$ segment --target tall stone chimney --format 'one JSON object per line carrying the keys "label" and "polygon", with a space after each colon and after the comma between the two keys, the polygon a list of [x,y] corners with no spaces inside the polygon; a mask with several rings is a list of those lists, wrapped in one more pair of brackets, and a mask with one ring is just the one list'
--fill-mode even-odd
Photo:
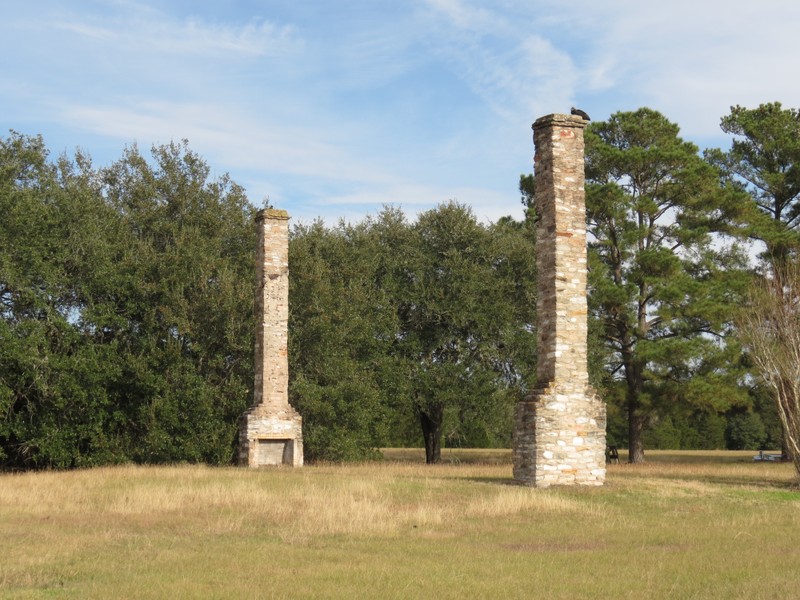
{"label": "tall stone chimney", "polygon": [[255,307],[256,326],[255,347],[255,374],[253,407],[242,416],[240,423],[239,464],[253,467],[278,465],[299,466],[303,465],[302,418],[289,403],[288,398],[288,214],[285,210],[265,209],[257,213],[258,242],[256,256],[257,281]]}
{"label": "tall stone chimney", "polygon": [[587,365],[587,307],[586,286],[587,264],[584,185],[584,120],[578,116],[554,114],[537,119],[533,125],[535,152],[534,164],[535,186],[537,286],[537,382],[535,390],[516,406],[513,449],[513,470],[515,481],[537,487],[555,485],[603,485],[605,478],[605,405],[589,385]]}

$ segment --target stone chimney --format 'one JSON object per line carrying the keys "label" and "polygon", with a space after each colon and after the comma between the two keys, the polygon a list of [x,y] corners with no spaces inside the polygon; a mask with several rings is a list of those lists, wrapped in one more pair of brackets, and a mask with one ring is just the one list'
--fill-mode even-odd
{"label": "stone chimney", "polygon": [[257,213],[258,242],[256,256],[256,271],[257,279],[255,309],[256,325],[255,348],[255,376],[253,406],[240,419],[239,464],[253,467],[282,465],[299,466],[303,465],[302,418],[288,402],[288,214],[285,210],[265,209]]}
{"label": "stone chimney", "polygon": [[587,308],[586,285],[587,263],[584,185],[584,120],[578,116],[554,114],[537,119],[533,125],[535,153],[534,164],[535,186],[537,289],[537,382],[535,390],[516,406],[513,449],[513,470],[515,481],[537,487],[555,485],[603,485],[605,478],[605,405],[589,385],[587,366]]}

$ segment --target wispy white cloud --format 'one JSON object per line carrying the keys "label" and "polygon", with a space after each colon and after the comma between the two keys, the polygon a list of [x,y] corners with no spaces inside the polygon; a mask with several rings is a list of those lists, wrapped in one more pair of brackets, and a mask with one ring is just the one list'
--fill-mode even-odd
{"label": "wispy white cloud", "polygon": [[788,44],[800,19],[800,3],[777,2],[675,0],[668,6],[624,0],[573,0],[569,3],[535,0],[418,0],[402,3],[363,0],[314,6],[293,1],[206,3],[156,3],[149,0],[42,2],[13,4],[0,23],[0,126],[59,136],[56,147],[117,148],[116,155],[94,157],[101,164],[116,158],[124,145],[137,140],[143,147],[185,137],[216,169],[229,170],[256,201],[267,194],[292,212],[348,215],[373,211],[385,202],[419,209],[454,197],[473,206],[480,217],[491,219],[518,210],[517,176],[531,170],[530,124],[536,117],[578,104],[598,120],[615,111],[651,106],[682,126],[684,137],[703,143],[724,139],[717,125],[730,106],[780,100],[791,106],[800,106],[800,80],[792,75],[800,59],[800,46]]}
{"label": "wispy white cloud", "polygon": [[461,0],[426,0],[427,4],[435,11],[446,17],[456,29],[470,32],[479,36],[486,33],[493,32],[508,28],[508,23],[497,10],[493,10]]}
{"label": "wispy white cloud", "polygon": [[88,38],[104,42],[116,39],[119,35],[118,31],[105,27],[77,22],[57,22],[53,24],[54,29],[62,30]]}
{"label": "wispy white cloud", "polygon": [[128,140],[147,140],[157,144],[185,138],[229,168],[252,169],[340,181],[355,181],[372,184],[388,181],[390,177],[383,175],[364,160],[353,159],[346,150],[319,137],[319,132],[297,126],[242,118],[220,106],[200,103],[191,104],[160,102],[147,102],[129,106],[64,106],[62,116],[76,127],[93,133],[109,135]]}
{"label": "wispy white cloud", "polygon": [[574,0],[568,3],[533,2],[486,2],[475,0],[427,0],[427,5],[449,25],[442,31],[443,45],[458,72],[498,115],[506,120],[527,112],[538,115],[565,109],[575,100],[597,108],[597,117],[604,118],[608,113],[647,105],[660,110],[683,127],[684,135],[706,138],[719,137],[718,121],[735,102],[752,105],[777,99],[793,105],[800,103],[800,81],[787,75],[787,67],[800,63],[800,46],[789,44],[800,21],[800,4],[773,0],[760,5],[746,0],[703,2],[675,0],[666,11],[662,5],[624,0]]}
{"label": "wispy white cloud", "polygon": [[800,4],[773,0],[760,4],[744,0],[704,2],[677,0],[666,9],[660,4],[611,0],[601,3],[585,0],[575,0],[557,16],[565,28],[580,13],[581,30],[588,38],[582,59],[575,55],[584,72],[583,78],[589,85],[586,95],[590,100],[593,93],[602,93],[604,106],[610,111],[649,105],[681,125],[685,136],[709,139],[719,136],[719,120],[735,102],[752,105],[779,99],[795,105],[800,101],[800,81],[787,75],[787,68],[800,62],[800,47],[786,42],[795,36],[800,17]]}
{"label": "wispy white cloud", "polygon": [[546,29],[538,31],[533,22],[519,22],[505,16],[501,6],[493,10],[464,0],[428,0],[428,4],[434,13],[444,20],[445,26],[439,30],[438,50],[445,56],[455,71],[480,98],[498,115],[506,121],[517,123],[521,120],[532,119],[535,115],[564,110],[572,97],[577,78],[577,72],[570,55],[542,34]]}
{"label": "wispy white cloud", "polygon": [[242,25],[205,21],[198,18],[176,19],[164,13],[152,11],[140,12],[131,18],[108,17],[104,18],[95,17],[88,20],[74,16],[63,17],[49,24],[54,30],[61,30],[99,42],[114,42],[119,50],[129,50],[134,49],[151,54],[163,53],[200,56],[223,54],[234,54],[256,56],[272,56],[295,50],[303,44],[291,26],[278,24],[262,19],[254,19]]}

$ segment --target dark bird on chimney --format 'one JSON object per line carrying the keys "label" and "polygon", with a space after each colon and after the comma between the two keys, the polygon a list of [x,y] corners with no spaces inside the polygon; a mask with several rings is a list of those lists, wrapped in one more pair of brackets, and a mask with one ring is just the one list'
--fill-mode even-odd
{"label": "dark bird on chimney", "polygon": [[583,119],[587,121],[591,120],[588,114],[582,110],[574,107],[571,107],[571,114],[574,115],[579,116]]}

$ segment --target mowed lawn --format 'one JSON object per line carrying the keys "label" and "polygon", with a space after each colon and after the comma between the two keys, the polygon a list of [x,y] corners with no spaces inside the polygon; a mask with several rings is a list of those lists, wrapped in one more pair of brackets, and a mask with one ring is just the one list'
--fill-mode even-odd
{"label": "mowed lawn", "polygon": [[194,466],[146,467],[126,466],[75,471],[0,475],[0,598],[514,598],[776,598],[800,598],[800,496],[791,464],[753,463],[752,452],[649,452],[645,465],[610,465],[605,487],[534,490],[511,484],[510,451],[445,451],[441,466],[419,464],[423,451],[387,450],[385,462],[256,470]]}

